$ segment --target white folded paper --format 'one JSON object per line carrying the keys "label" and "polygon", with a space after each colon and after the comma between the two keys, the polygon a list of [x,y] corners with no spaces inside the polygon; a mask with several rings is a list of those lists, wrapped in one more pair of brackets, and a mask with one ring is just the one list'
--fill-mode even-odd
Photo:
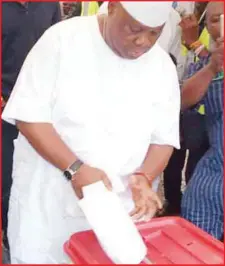
{"label": "white folded paper", "polygon": [[112,261],[117,264],[139,264],[145,257],[147,253],[147,249],[137,229],[129,215],[125,210],[122,205],[119,198],[115,193],[108,191],[102,182],[98,182],[83,188],[83,192],[84,198],[78,202],[79,204],[98,239],[103,249]]}

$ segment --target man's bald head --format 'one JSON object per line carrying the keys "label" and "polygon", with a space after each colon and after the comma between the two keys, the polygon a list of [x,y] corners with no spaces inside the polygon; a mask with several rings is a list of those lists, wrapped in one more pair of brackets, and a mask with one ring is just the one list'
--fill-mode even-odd
{"label": "man's bald head", "polygon": [[214,41],[220,37],[220,15],[223,14],[224,14],[224,2],[209,2],[207,6],[206,19],[206,23],[209,33]]}

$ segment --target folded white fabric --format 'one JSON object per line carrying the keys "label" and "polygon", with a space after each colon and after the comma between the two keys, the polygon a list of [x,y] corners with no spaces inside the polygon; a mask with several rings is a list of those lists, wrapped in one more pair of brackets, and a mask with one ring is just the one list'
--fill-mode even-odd
{"label": "folded white fabric", "polygon": [[115,264],[139,264],[145,257],[147,253],[147,249],[137,229],[129,215],[125,210],[117,195],[115,193],[108,191],[102,182],[98,182],[83,188],[84,199],[80,200],[79,204],[98,239],[104,251]]}

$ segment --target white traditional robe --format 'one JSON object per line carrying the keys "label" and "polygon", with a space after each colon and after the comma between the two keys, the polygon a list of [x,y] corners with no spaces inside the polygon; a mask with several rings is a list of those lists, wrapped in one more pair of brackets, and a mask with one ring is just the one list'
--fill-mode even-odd
{"label": "white traditional robe", "polygon": [[[52,123],[63,140],[80,159],[91,166],[102,169],[112,181],[114,191],[119,195],[128,212],[133,208],[133,204],[128,185],[128,177],[142,164],[150,144],[171,145],[179,149],[179,128],[180,92],[176,70],[170,58],[157,44],[146,54],[136,60],[129,60],[118,57],[105,43],[100,33],[97,18],[93,16],[75,18],[59,23],[48,30],[30,52],[23,66],[11,96],[3,114],[3,119],[14,124],[16,120],[34,123],[40,122]],[[77,199],[70,183],[65,178],[62,172],[43,159],[20,133],[15,143],[15,148],[13,166],[13,183],[10,197],[8,234],[11,252],[11,263],[66,263],[66,257],[63,251],[63,244],[73,233],[90,228],[77,203]]]}

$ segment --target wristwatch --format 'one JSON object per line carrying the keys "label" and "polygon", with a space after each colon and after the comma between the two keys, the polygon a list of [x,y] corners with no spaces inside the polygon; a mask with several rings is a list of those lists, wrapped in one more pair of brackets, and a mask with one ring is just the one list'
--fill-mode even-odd
{"label": "wristwatch", "polygon": [[70,166],[64,171],[64,175],[68,181],[71,181],[73,176],[75,175],[80,168],[84,163],[80,160],[79,159],[77,160]]}

